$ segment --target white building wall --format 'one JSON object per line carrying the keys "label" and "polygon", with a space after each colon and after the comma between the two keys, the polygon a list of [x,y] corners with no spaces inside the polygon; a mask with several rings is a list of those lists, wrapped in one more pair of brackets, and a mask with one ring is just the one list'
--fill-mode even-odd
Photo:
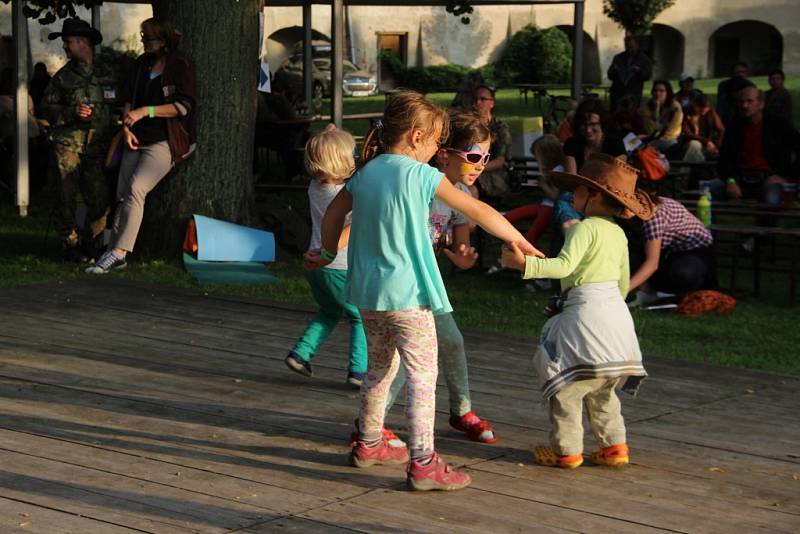
{"label": "white building wall", "polygon": [[[478,67],[497,59],[510,35],[531,22],[542,28],[573,23],[572,5],[476,7],[470,25],[464,25],[441,7],[350,7],[351,25],[356,62],[372,70],[376,69],[377,32],[408,33],[408,64],[415,65],[419,59],[426,65],[452,63]],[[800,0],[763,0],[759,3],[751,0],[677,0],[676,4],[661,14],[655,22],[671,26],[681,32],[685,40],[684,70],[699,77],[709,75],[709,40],[714,31],[727,23],[744,20],[756,20],[773,25],[783,36],[783,66],[787,74],[800,74]],[[104,43],[120,49],[142,50],[138,35],[139,23],[152,15],[148,4],[120,4],[109,2],[101,6]],[[622,50],[622,30],[602,13],[602,0],[586,0],[584,29],[598,44],[601,67],[604,74],[614,54]],[[44,61],[52,72],[63,65],[65,58],[59,41],[48,41],[47,34],[61,28],[61,22],[45,28],[35,21],[28,21],[33,61]],[[283,27],[302,24],[302,10],[298,8],[277,8],[265,7],[265,36]],[[313,28],[330,36],[330,6],[317,5],[312,8]],[[11,35],[11,4],[0,3],[0,35]],[[273,70],[287,56],[287,50],[273,41],[266,42]],[[88,9],[78,9],[78,15],[87,21],[91,18]]]}
{"label": "white building wall", "polygon": [[[138,52],[143,51],[139,36],[140,22],[152,16],[152,10],[150,4],[122,4],[110,2],[101,5],[101,32],[104,38],[102,45],[109,46],[121,50],[134,50]],[[50,41],[47,36],[52,32],[61,31],[62,21],[58,21],[52,25],[44,26],[35,20],[28,20],[28,27],[32,58],[34,62],[43,61],[48,67],[49,72],[54,73],[66,62],[61,40]],[[11,25],[12,21],[10,4],[0,3],[0,35],[11,35],[12,30]],[[76,8],[77,17],[91,23],[91,11],[84,8]]]}

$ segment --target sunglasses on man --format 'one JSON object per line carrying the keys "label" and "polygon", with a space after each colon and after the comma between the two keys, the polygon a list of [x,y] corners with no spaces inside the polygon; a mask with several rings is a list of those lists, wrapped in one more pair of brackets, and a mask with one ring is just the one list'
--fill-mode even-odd
{"label": "sunglasses on man", "polygon": [[455,154],[467,162],[475,165],[478,164],[486,165],[490,158],[490,152],[470,151],[465,151],[451,148],[447,148],[446,150]]}

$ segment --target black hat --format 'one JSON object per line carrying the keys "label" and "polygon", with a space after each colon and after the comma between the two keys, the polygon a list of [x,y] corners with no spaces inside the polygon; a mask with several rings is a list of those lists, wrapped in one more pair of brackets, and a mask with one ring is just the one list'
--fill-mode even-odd
{"label": "black hat", "polygon": [[93,46],[101,43],[103,38],[101,33],[96,29],[92,27],[86,22],[78,18],[72,18],[64,20],[61,32],[54,32],[49,34],[48,37],[51,41],[61,37],[75,36],[88,38]]}

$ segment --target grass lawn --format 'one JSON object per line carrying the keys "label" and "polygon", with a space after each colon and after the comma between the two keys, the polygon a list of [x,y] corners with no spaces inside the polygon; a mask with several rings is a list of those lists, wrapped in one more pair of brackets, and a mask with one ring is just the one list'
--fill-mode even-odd
{"label": "grass lawn", "polygon": [[[634,316],[644,354],[655,355],[800,375],[800,360],[797,348],[800,344],[800,330],[796,326],[796,308],[786,307],[786,276],[764,277],[761,299],[742,294],[736,309],[730,315],[689,318],[663,312],[635,312]],[[526,291],[517,275],[506,271],[490,278],[477,270],[450,274],[450,269],[442,269],[457,320],[463,328],[499,332],[536,338],[545,320],[542,311],[547,297]],[[36,199],[27,219],[20,219],[7,195],[0,206],[0,290],[29,283],[64,281],[92,277],[81,272],[84,267],[59,261],[58,244],[52,231],[45,237],[50,200]],[[313,305],[313,299],[303,276],[299,257],[279,253],[278,261],[269,267],[281,279],[279,284],[257,288],[238,286],[199,287],[178,263],[160,261],[146,262],[132,261],[126,270],[108,276],[198,290],[207,292]],[[487,247],[487,257],[496,254],[495,247]]]}
{"label": "grass lawn", "polygon": [[[495,113],[499,118],[517,116],[521,117],[541,115],[541,111],[534,105],[534,101],[530,93],[527,105],[522,101],[518,89],[499,89],[496,94],[496,104]],[[344,99],[344,113],[349,114],[375,112],[382,112],[386,101],[383,94],[371,97],[348,98]],[[785,83],[786,87],[793,94],[793,121],[795,125],[800,125],[800,76],[788,76]],[[695,86],[711,97],[714,102],[716,98],[717,85],[722,79],[704,79],[696,81]],[[343,125],[355,135],[364,135],[368,127],[368,121],[348,121]],[[450,105],[453,97],[453,93],[429,93],[427,97],[438,104],[446,107]],[[769,90],[766,76],[749,78],[762,90]],[[647,83],[644,89],[644,94],[649,95],[651,83]],[[325,99],[323,109],[327,111],[330,105],[329,101]],[[673,90],[679,89],[677,80],[672,82]],[[567,90],[553,92],[553,94],[569,94]],[[317,125],[320,130],[324,124]]]}
{"label": "grass lawn", "polygon": [[[736,295],[740,303],[730,315],[689,318],[658,312],[634,312],[634,318],[644,354],[677,358],[800,375],[800,330],[796,325],[797,308],[788,308],[786,302],[787,277],[783,275],[763,275],[761,296],[758,300],[747,294]],[[446,282],[457,320],[463,328],[500,332],[536,338],[545,319],[542,312],[547,297],[527,292],[518,277],[511,273],[501,273],[490,278],[476,270],[448,275],[450,269],[444,269]],[[33,196],[29,218],[19,218],[11,196],[0,192],[0,289],[38,282],[67,281],[91,276],[83,273],[83,267],[60,262],[58,244],[52,231],[46,236],[47,223],[52,200]],[[281,280],[279,284],[258,288],[239,286],[199,287],[178,262],[140,262],[134,257],[127,270],[109,276],[223,294],[245,296],[312,305],[313,299],[303,276],[299,257],[279,253],[278,261],[269,266]],[[526,106],[515,89],[498,90],[496,114],[500,117],[536,115],[531,99]],[[345,113],[382,111],[385,101],[383,96],[345,99]],[[800,77],[791,77],[786,81],[797,102],[800,98]],[[697,86],[713,95],[718,80],[701,80]],[[429,98],[444,106],[450,103],[452,94],[429,94]],[[356,134],[366,133],[366,120],[345,124]],[[299,193],[293,197],[299,209],[305,209],[305,194]],[[760,87],[766,87],[766,78],[754,78]],[[496,254],[496,246],[486,249],[487,257]],[[748,277],[746,271],[740,278],[747,285]],[[524,203],[526,198],[518,198],[517,203]],[[800,113],[800,101],[794,112]],[[722,272],[722,284],[727,283]]]}

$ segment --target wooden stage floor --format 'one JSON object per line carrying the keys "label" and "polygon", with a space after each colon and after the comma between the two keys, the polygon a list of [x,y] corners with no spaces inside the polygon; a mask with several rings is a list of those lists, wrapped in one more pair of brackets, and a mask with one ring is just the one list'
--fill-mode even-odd
{"label": "wooden stage floor", "polygon": [[[658,532],[800,532],[800,378],[654,358],[645,359],[650,376],[636,399],[623,398],[633,465],[620,471],[588,465],[570,472],[533,465],[530,448],[547,440],[548,420],[541,406],[530,361],[532,340],[474,332],[465,332],[475,409],[495,424],[500,440],[494,446],[470,442],[447,426],[446,386],[439,389],[437,447],[448,459],[470,471],[474,485],[462,492],[417,494],[405,491],[403,468],[354,469],[347,464],[348,436],[357,408],[357,392],[345,386],[346,329],[339,329],[313,363],[317,376],[309,380],[287,371],[282,360],[311,315],[307,309],[98,278],[0,291],[0,532],[74,533],[303,532]],[[402,424],[401,409],[388,420],[395,428]],[[594,447],[587,435],[587,452]]]}

